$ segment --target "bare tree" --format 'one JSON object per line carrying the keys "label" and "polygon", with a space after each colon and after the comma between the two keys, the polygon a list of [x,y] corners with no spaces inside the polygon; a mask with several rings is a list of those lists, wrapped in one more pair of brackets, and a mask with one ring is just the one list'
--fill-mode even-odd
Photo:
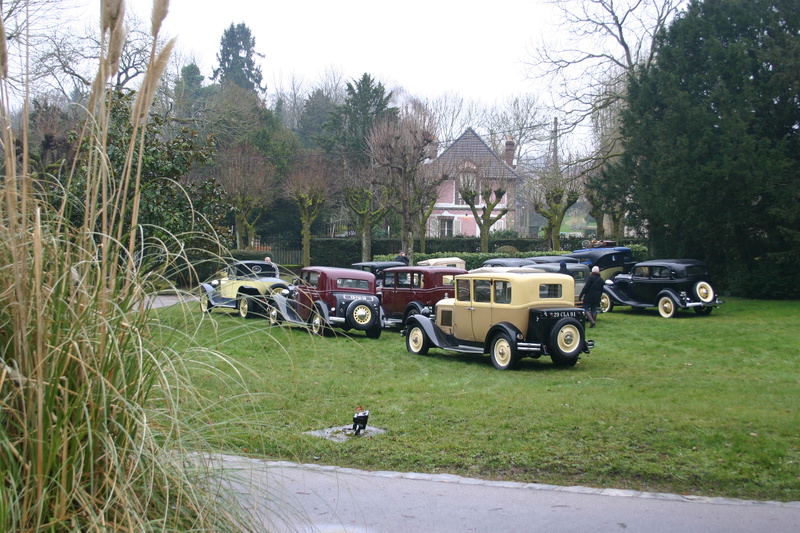
{"label": "bare tree", "polygon": [[625,98],[625,78],[638,67],[649,68],[655,56],[654,38],[674,17],[685,0],[548,0],[560,13],[561,22],[557,34],[564,37],[564,42],[554,47],[544,42],[538,47],[530,64],[530,77],[537,78],[543,75],[551,80],[552,85],[560,88],[560,101],[556,104],[567,111],[567,121],[564,127],[569,130],[587,121],[597,112]]}
{"label": "bare tree", "polygon": [[[35,71],[37,77],[44,80],[66,97],[74,100],[85,97],[90,90],[103,45],[98,30],[93,26],[85,28],[82,33],[76,35],[58,28],[44,38],[44,42],[37,48],[39,52],[35,60]],[[126,15],[125,24],[127,28],[126,37],[116,72],[111,80],[112,88],[116,89],[129,88],[144,75],[150,56],[153,39],[149,28],[145,22],[133,15]]]}
{"label": "bare tree", "polygon": [[509,137],[515,141],[515,150],[514,159],[522,166],[529,166],[532,159],[532,151],[536,143],[544,138],[547,124],[549,120],[543,114],[543,106],[539,102],[536,96],[532,94],[511,97],[501,105],[494,105],[485,112],[483,121],[488,134],[488,142],[496,154],[503,155],[506,148],[506,141]]}
{"label": "bare tree", "polygon": [[545,239],[549,241],[552,250],[560,250],[560,229],[567,211],[578,201],[581,195],[583,176],[582,172],[578,171],[579,167],[569,160],[562,166],[558,143],[559,134],[557,120],[554,120],[550,154],[541,169],[533,174],[525,186],[523,194],[528,202],[533,205],[534,209],[548,221],[544,231]]}
{"label": "bare tree", "polygon": [[414,233],[424,232],[424,224],[419,213],[438,196],[439,185],[445,180],[440,174],[422,171],[423,162],[430,158],[435,139],[435,125],[432,117],[421,102],[414,101],[405,104],[396,117],[383,120],[375,125],[368,139],[368,144],[371,157],[374,162],[384,173],[378,178],[390,193],[393,206],[398,209],[401,220],[401,233],[402,247],[413,255]]}
{"label": "bare tree", "polygon": [[240,249],[251,244],[255,235],[254,227],[256,223],[275,199],[275,170],[272,164],[249,143],[243,143],[223,148],[217,157],[219,183],[224,189],[235,216],[235,232],[236,246]]}
{"label": "bare tree", "polygon": [[470,127],[474,127],[483,113],[482,108],[475,102],[466,100],[462,97],[454,93],[445,93],[438,97],[425,102],[426,107],[430,112],[437,127],[436,134],[440,149],[444,149],[460,136],[463,131]]}
{"label": "bare tree", "polygon": [[481,253],[489,253],[489,239],[491,227],[508,213],[508,207],[503,207],[495,212],[496,208],[502,201],[507,191],[504,184],[493,180],[486,173],[485,166],[481,176],[477,173],[482,169],[475,167],[475,173],[462,173],[459,180],[458,192],[469,207],[474,217],[480,233],[481,245]]}
{"label": "bare tree", "polygon": [[273,81],[274,93],[271,97],[272,105],[276,113],[279,113],[284,126],[295,132],[299,129],[300,117],[303,111],[304,105],[309,93],[302,78],[293,75],[285,82],[281,79]]}
{"label": "bare tree", "polygon": [[361,240],[361,261],[370,261],[372,257],[371,247],[372,241],[372,228],[383,219],[388,210],[389,201],[387,189],[380,186],[376,173],[380,170],[372,166],[358,171],[352,171],[346,174],[344,189],[344,202],[350,213],[355,219]]}
{"label": "bare tree", "polygon": [[310,266],[311,262],[310,246],[311,242],[311,226],[320,214],[320,210],[328,198],[335,193],[338,181],[335,177],[335,167],[327,157],[320,154],[312,153],[299,158],[286,180],[283,187],[285,195],[298,206],[302,226],[303,266]]}

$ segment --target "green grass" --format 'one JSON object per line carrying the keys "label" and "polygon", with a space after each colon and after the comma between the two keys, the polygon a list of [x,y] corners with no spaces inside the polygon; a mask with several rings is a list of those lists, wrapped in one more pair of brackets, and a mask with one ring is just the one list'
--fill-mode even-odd
{"label": "green grass", "polygon": [[[171,334],[163,339],[191,364],[194,383],[213,403],[196,405],[215,421],[213,444],[221,450],[261,457],[368,469],[447,473],[491,479],[786,501],[800,500],[800,310],[797,302],[772,302],[732,299],[706,318],[683,312],[676,319],[661,319],[656,312],[636,312],[620,308],[599,318],[597,328],[588,330],[597,347],[573,369],[555,369],[549,359],[522,359],[515,371],[495,371],[488,358],[434,350],[426,357],[407,353],[403,336],[387,330],[379,340],[369,340],[359,333],[331,338],[311,337],[301,329],[269,328],[265,320],[246,321],[219,312],[203,318],[195,306],[160,310],[165,335],[172,327],[182,331],[198,330],[195,348],[184,347],[182,336]],[[349,424],[358,405],[370,410],[369,426],[385,429],[387,434],[336,443],[303,432]],[[206,348],[228,354],[231,367],[204,355]]]}

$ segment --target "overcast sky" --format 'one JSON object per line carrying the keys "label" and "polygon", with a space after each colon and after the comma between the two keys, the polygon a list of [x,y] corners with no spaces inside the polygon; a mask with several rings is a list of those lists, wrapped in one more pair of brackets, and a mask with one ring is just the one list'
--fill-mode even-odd
{"label": "overcast sky", "polygon": [[[434,97],[449,92],[489,104],[512,96],[535,91],[533,82],[527,79],[523,62],[530,57],[532,47],[549,27],[545,18],[546,8],[540,0],[503,0],[499,2],[480,2],[476,0],[304,0],[172,0],[163,33],[177,37],[179,47],[183,53],[195,59],[203,74],[209,76],[215,66],[222,34],[231,24],[246,23],[255,38],[256,51],[266,56],[260,61],[268,91],[293,76],[304,81],[304,85],[313,86],[325,70],[333,67],[350,80],[367,72],[390,88],[401,85],[411,96]],[[127,0],[128,9],[149,21],[152,0]],[[80,0],[91,6],[99,6],[99,0]]]}

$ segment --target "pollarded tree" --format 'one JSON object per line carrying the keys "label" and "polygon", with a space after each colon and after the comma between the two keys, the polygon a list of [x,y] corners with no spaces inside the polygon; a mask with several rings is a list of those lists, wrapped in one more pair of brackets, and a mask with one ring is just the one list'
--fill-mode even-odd
{"label": "pollarded tree", "polygon": [[221,149],[216,159],[218,170],[219,182],[223,189],[234,213],[236,246],[239,250],[251,244],[255,235],[254,226],[262,216],[275,199],[275,171],[273,165],[252,144],[244,142]]}
{"label": "pollarded tree", "polygon": [[560,250],[560,230],[567,211],[578,201],[581,195],[581,188],[582,176],[573,163],[562,166],[558,143],[558,129],[557,120],[554,120],[554,127],[551,142],[551,150],[545,164],[526,185],[524,193],[527,199],[533,206],[535,210],[547,220],[547,224],[544,229],[545,238],[550,244],[551,249],[555,251]]}
{"label": "pollarded tree", "polygon": [[296,161],[283,186],[284,194],[297,205],[301,218],[303,255],[302,266],[311,266],[310,246],[311,242],[311,228],[327,199],[335,194],[337,189],[336,168],[331,162],[329,157],[318,153],[310,153],[299,157]]}
{"label": "pollarded tree", "polygon": [[427,220],[422,220],[420,214],[428,205],[438,197],[439,187],[446,178],[439,173],[426,171],[422,167],[424,162],[431,157],[435,142],[435,125],[431,116],[420,102],[411,102],[404,107],[396,118],[388,118],[375,125],[368,139],[370,154],[375,165],[383,170],[383,175],[378,177],[380,182],[389,192],[391,205],[396,208],[401,220],[401,233],[402,247],[413,255],[414,232],[418,234],[424,231]]}
{"label": "pollarded tree", "polygon": [[223,86],[227,84],[233,84],[243,89],[257,93],[266,91],[266,86],[262,87],[262,77],[261,67],[256,64],[256,59],[265,57],[255,51],[255,40],[248,26],[243,23],[233,24],[225,30],[220,41],[220,50],[217,56],[218,66],[213,72],[212,79],[220,82]]}
{"label": "pollarded tree", "polygon": [[486,179],[481,179],[476,177],[476,179],[460,179],[458,192],[469,207],[474,217],[480,233],[481,245],[481,253],[489,253],[489,239],[491,227],[508,213],[508,207],[503,207],[495,212],[495,208],[501,203],[507,191],[503,186]]}

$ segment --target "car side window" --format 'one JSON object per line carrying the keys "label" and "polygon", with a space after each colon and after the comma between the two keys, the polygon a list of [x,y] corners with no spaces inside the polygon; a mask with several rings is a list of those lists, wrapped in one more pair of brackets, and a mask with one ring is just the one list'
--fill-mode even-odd
{"label": "car side window", "polygon": [[644,278],[648,278],[649,276],[649,268],[647,267],[640,266],[635,268],[633,273],[634,277]]}
{"label": "car side window", "polygon": [[409,273],[403,272],[397,274],[397,288],[411,288],[411,282]]}
{"label": "car side window", "polygon": [[470,280],[460,279],[457,282],[457,293],[456,293],[458,301],[470,301]]}
{"label": "car side window", "polygon": [[491,302],[491,280],[474,280],[474,287],[475,291],[474,300],[476,302]]}
{"label": "car side window", "polygon": [[420,289],[424,288],[424,280],[422,274],[417,272],[412,274],[412,286],[416,288],[420,288]]}
{"label": "car side window", "polygon": [[319,274],[316,272],[306,272],[304,281],[308,284],[314,287],[317,287],[319,279]]}
{"label": "car side window", "polygon": [[495,299],[495,303],[506,304],[511,303],[511,284],[507,281],[494,281]]}
{"label": "car side window", "polygon": [[395,273],[393,272],[384,272],[384,277],[383,286],[385,287],[394,288],[395,286]]}

